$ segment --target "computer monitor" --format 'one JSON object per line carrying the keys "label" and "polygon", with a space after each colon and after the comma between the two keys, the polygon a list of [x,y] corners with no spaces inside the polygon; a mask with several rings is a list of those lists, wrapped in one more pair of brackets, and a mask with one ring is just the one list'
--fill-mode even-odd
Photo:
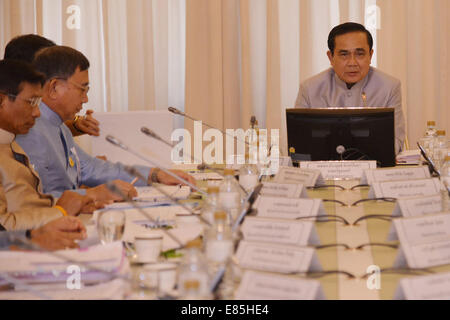
{"label": "computer monitor", "polygon": [[296,150],[290,154],[294,161],[339,160],[377,160],[378,166],[385,167],[395,166],[395,135],[394,108],[297,108],[286,110],[287,124],[288,150]]}

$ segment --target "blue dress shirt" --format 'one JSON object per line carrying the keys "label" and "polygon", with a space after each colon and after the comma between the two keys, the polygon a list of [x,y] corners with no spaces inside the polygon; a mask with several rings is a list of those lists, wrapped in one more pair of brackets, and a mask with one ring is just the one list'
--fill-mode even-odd
{"label": "blue dress shirt", "polygon": [[[83,195],[87,192],[79,187],[83,185],[90,187],[94,187],[117,179],[130,182],[135,178],[129,175],[124,169],[123,165],[119,163],[113,163],[101,160],[91,156],[85,152],[76,144],[68,127],[64,124],[59,115],[49,108],[45,103],[41,103],[40,107],[41,117],[37,119],[34,127],[25,135],[17,135],[16,142],[22,147],[29,157],[32,165],[39,174],[42,180],[44,192],[58,198],[67,190],[74,191]],[[135,166],[143,176],[148,177],[150,172],[151,168],[143,166]],[[146,184],[143,181],[138,181],[135,186],[142,186]]]}

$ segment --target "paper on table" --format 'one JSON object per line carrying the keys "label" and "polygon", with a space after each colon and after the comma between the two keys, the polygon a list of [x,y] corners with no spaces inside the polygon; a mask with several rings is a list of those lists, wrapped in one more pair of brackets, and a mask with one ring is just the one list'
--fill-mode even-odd
{"label": "paper on table", "polygon": [[[36,290],[40,292],[51,299],[60,300],[120,300],[124,297],[126,285],[123,279],[115,279],[114,280],[91,286],[85,286],[78,290],[68,290],[64,282],[64,287],[49,285],[45,287],[39,286],[31,286]],[[41,299],[36,295],[29,291],[0,291],[0,300],[30,300]]]}
{"label": "paper on table", "polygon": [[365,169],[376,169],[376,161],[370,160],[368,161],[304,161],[300,162],[300,167],[306,169],[313,169],[320,170],[322,175],[325,180],[337,180],[360,179],[363,175]]}
{"label": "paper on table", "polygon": [[313,280],[307,280],[286,276],[253,271],[245,271],[241,282],[235,296],[236,300],[318,300],[326,299],[319,281]]}
{"label": "paper on table", "polygon": [[302,184],[292,184],[282,183],[268,182],[264,182],[263,187],[260,192],[260,196],[278,197],[295,198],[308,198],[306,190]]}
{"label": "paper on table", "polygon": [[304,185],[307,187],[312,187],[318,184],[320,185],[325,183],[320,171],[311,169],[304,169],[292,167],[280,167],[280,168],[274,179],[274,182],[281,183],[299,183]]}
{"label": "paper on table", "polygon": [[[138,191],[138,196],[134,198],[134,200],[154,202],[170,201],[170,199],[162,193],[155,188],[151,186],[147,186],[145,187],[136,187],[137,193]],[[178,199],[188,199],[190,192],[190,188],[187,186],[175,186],[159,185],[158,187],[168,194],[173,198]]]}
{"label": "paper on table", "polygon": [[374,182],[398,181],[403,180],[409,180],[426,179],[430,178],[430,173],[428,167],[420,166],[421,167],[401,168],[392,168],[372,169],[364,170],[364,173],[361,179],[361,184],[368,184],[370,185]]}
{"label": "paper on table", "polygon": [[313,221],[292,221],[284,219],[263,218],[253,217],[247,217],[244,221],[241,230],[245,240],[252,241],[284,244],[301,246],[314,245],[319,245],[320,243]]}
{"label": "paper on table", "polygon": [[423,276],[419,276],[412,278],[401,279],[399,285],[393,299],[400,300],[450,300],[450,273],[443,273],[441,274]]}

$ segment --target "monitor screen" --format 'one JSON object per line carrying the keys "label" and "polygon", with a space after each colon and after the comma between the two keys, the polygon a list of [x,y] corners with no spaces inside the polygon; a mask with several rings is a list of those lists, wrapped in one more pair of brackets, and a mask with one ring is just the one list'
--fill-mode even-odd
{"label": "monitor screen", "polygon": [[385,167],[395,166],[395,145],[394,108],[295,108],[297,109],[286,109],[287,123],[288,149],[294,161],[341,160],[377,160],[378,166]]}

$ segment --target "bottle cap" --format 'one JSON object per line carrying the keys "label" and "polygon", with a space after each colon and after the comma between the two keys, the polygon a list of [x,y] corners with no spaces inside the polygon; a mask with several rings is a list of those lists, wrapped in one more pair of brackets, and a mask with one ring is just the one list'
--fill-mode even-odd
{"label": "bottle cap", "polygon": [[198,238],[190,241],[186,244],[186,248],[196,248],[201,249],[202,245],[202,243],[201,239]]}
{"label": "bottle cap", "polygon": [[214,214],[214,219],[217,220],[226,220],[227,216],[226,212],[222,211],[216,211]]}
{"label": "bottle cap", "polygon": [[184,282],[184,286],[185,290],[195,290],[199,289],[200,285],[199,281],[197,280],[187,280]]}
{"label": "bottle cap", "polygon": [[234,170],[229,168],[223,170],[225,171],[223,172],[225,176],[230,175],[234,176]]}
{"label": "bottle cap", "polygon": [[217,186],[209,186],[207,189],[207,193],[210,194],[214,194],[219,193],[219,187]]}
{"label": "bottle cap", "polygon": [[435,126],[436,125],[435,121],[428,121],[427,124],[427,126]]}
{"label": "bottle cap", "polygon": [[446,135],[446,131],[444,130],[438,130],[437,133],[438,136],[445,136]]}

